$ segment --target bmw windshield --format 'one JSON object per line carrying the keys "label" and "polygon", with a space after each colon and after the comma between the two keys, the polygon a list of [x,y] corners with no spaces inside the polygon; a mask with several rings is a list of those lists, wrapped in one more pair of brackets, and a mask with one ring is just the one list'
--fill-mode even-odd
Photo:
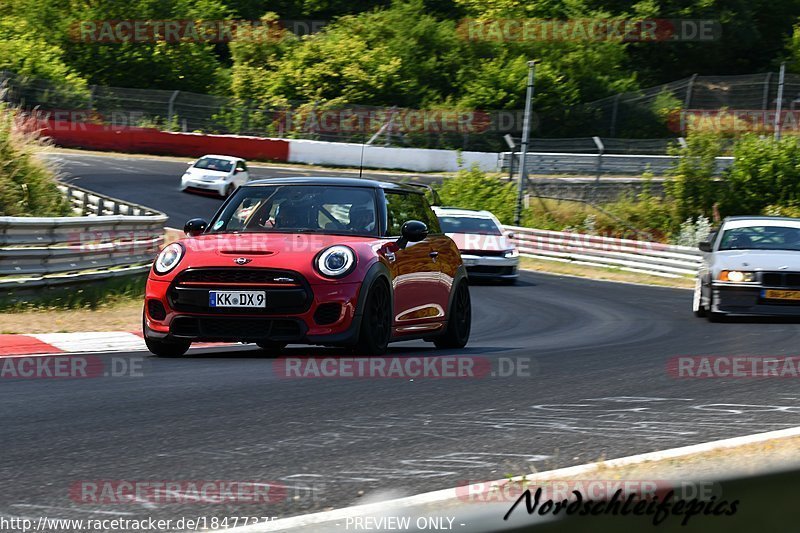
{"label": "bmw windshield", "polygon": [[374,189],[363,187],[307,185],[260,185],[240,188],[223,210],[212,222],[208,233],[251,233],[256,232],[349,234],[371,236],[378,236],[377,214]]}
{"label": "bmw windshield", "polygon": [[765,225],[763,226],[752,226],[733,228],[725,231],[720,242],[719,250],[779,250],[800,251],[800,228],[793,226],[785,226]]}

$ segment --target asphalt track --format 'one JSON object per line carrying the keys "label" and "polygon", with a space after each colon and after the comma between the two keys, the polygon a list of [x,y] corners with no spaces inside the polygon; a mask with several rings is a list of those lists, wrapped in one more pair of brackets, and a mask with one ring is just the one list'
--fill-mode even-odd
{"label": "asphalt track", "polygon": [[[751,320],[714,324],[692,317],[690,291],[610,283],[524,272],[518,286],[473,286],[473,334],[466,350],[436,351],[422,340],[394,345],[391,356],[466,355],[490,358],[496,375],[470,379],[289,379],[274,372],[272,360],[248,347],[202,349],[175,360],[154,359],[141,352],[114,355],[124,358],[143,358],[143,376],[68,380],[4,380],[0,385],[0,425],[3,435],[0,456],[0,516],[99,517],[286,516],[456,486],[466,480],[486,480],[555,468],[800,425],[800,394],[794,379],[676,379],[666,370],[671,357],[682,355],[797,355],[800,324]],[[70,499],[69,488],[81,480],[246,480],[287,486],[288,494],[272,504],[159,503],[87,504]],[[177,164],[70,156],[65,169],[80,185],[167,211],[173,217],[210,216],[217,200],[175,193]],[[506,377],[499,375],[501,362],[521,358],[531,370]],[[291,347],[286,355],[330,355],[328,350]]]}

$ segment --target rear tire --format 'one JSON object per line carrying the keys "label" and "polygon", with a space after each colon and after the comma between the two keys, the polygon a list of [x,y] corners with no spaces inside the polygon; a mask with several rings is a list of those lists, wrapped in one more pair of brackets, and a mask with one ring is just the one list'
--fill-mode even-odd
{"label": "rear tire", "polygon": [[434,343],[436,347],[442,349],[462,348],[468,343],[471,327],[471,300],[468,283],[463,279],[455,289],[453,301],[448,317],[447,328],[444,334],[434,339]]}
{"label": "rear tire", "polygon": [[360,325],[359,338],[354,347],[354,352],[358,355],[382,355],[386,353],[391,335],[392,314],[390,293],[388,285],[382,280],[377,280],[370,288],[366,298]]}

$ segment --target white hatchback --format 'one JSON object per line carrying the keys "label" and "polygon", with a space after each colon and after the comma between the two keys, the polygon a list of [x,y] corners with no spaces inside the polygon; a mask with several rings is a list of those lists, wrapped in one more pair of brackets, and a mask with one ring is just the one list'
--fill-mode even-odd
{"label": "white hatchback", "polygon": [[249,173],[245,159],[222,155],[205,155],[195,161],[189,163],[189,167],[181,178],[181,191],[191,190],[217,193],[221,196],[228,197],[237,187],[249,182]]}

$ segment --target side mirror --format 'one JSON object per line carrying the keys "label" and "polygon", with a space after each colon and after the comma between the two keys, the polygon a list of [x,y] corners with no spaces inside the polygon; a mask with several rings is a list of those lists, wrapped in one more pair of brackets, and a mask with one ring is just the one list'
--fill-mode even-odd
{"label": "side mirror", "polygon": [[698,249],[704,252],[712,252],[712,247],[713,249],[712,243],[708,241],[703,241],[698,244]]}
{"label": "side mirror", "polygon": [[508,239],[514,239],[516,236],[514,232],[508,231],[510,232],[506,232],[506,234],[505,234]]}
{"label": "side mirror", "polygon": [[234,172],[234,174],[238,174],[245,171],[243,170],[245,169],[240,168],[236,168]]}
{"label": "side mirror", "polygon": [[197,162],[193,160],[194,161],[189,161],[187,162],[187,166],[191,166],[195,164]]}
{"label": "side mirror", "polygon": [[428,234],[428,229],[426,224],[420,221],[415,220],[411,220],[404,223],[401,229],[402,237],[397,242],[397,244],[401,249],[406,247],[409,242],[418,242],[424,240]]}
{"label": "side mirror", "polygon": [[201,234],[205,231],[208,226],[208,222],[206,220],[199,218],[189,220],[184,227],[184,232],[187,236],[192,237],[197,236]]}

